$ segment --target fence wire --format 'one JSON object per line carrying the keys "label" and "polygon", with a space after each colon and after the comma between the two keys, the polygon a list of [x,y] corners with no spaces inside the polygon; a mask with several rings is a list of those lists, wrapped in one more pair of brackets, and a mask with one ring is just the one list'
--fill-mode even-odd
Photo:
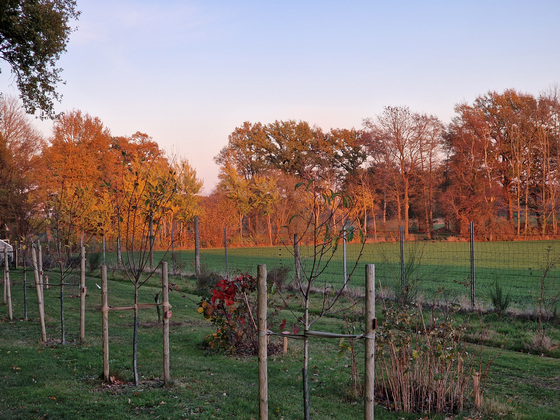
{"label": "fence wire", "polygon": [[[404,241],[402,250],[400,242],[370,242],[365,244],[351,243],[346,246],[346,269],[349,286],[356,289],[363,288],[365,264],[375,264],[376,284],[382,296],[391,297],[399,296],[404,291],[411,300],[429,302],[436,300],[468,307],[471,299],[471,269],[474,264],[474,291],[477,305],[491,309],[492,296],[499,285],[505,295],[509,295],[512,307],[529,310],[537,305],[542,292],[552,311],[560,299],[560,240],[528,240],[523,241],[474,242],[474,260],[471,256],[471,243],[455,241]],[[295,278],[293,247],[288,244],[271,247],[228,248],[227,255],[230,275],[246,272],[255,274],[256,264],[266,264],[269,272],[283,270],[288,282]],[[308,275],[319,266],[320,275],[313,279],[317,288],[340,287],[344,282],[344,256],[342,244],[332,254],[318,255],[312,246],[300,246],[302,269]],[[225,249],[202,249],[201,256],[204,272],[215,272],[225,275]],[[182,258],[187,268],[192,266],[194,251],[182,251]]]}
{"label": "fence wire", "polygon": [[[473,242],[474,256],[471,255],[471,242],[453,239],[436,241],[410,240],[400,243],[397,235],[392,235],[395,240],[382,242],[369,241],[363,246],[357,242],[349,243],[344,248],[342,242],[335,248],[323,254],[311,245],[300,245],[299,250],[304,281],[311,276],[315,287],[322,290],[339,288],[347,280],[350,288],[361,290],[364,284],[364,268],[366,264],[375,264],[377,296],[395,298],[405,292],[408,299],[428,303],[436,300],[468,307],[471,302],[471,287],[473,283],[476,305],[485,309],[492,309],[492,298],[496,291],[496,286],[501,288],[504,296],[509,296],[512,308],[531,311],[540,304],[541,295],[544,304],[549,312],[560,311],[560,240],[516,240],[489,242]],[[200,252],[203,276],[233,276],[246,272],[255,275],[257,264],[265,264],[269,273],[279,276],[285,284],[295,279],[294,249],[292,243],[263,247],[202,248]],[[172,251],[164,251],[157,251],[156,260],[168,260],[171,272],[195,275],[195,254],[193,249]],[[100,241],[88,245],[88,261],[105,261]],[[116,264],[115,243],[107,243],[107,259],[108,266]],[[54,250],[45,243],[45,264],[55,265],[56,258],[49,256]],[[474,265],[474,282],[470,273]],[[344,262],[346,255],[346,270]]]}

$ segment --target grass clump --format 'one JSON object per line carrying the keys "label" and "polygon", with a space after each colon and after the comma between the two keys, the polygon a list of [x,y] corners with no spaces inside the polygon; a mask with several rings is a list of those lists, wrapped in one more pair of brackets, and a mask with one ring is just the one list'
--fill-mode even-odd
{"label": "grass clump", "polygon": [[275,267],[271,269],[271,270],[267,272],[267,283],[269,286],[275,286],[276,290],[281,291],[285,289],[288,284],[289,277],[290,271],[291,273],[291,268],[286,266],[281,266],[279,267]]}
{"label": "grass clump", "polygon": [[196,279],[196,285],[194,293],[205,298],[209,298],[212,296],[213,290],[216,286],[218,282],[222,279],[221,275],[215,272],[210,270],[207,265],[203,264],[201,267],[200,275]]}
{"label": "grass clump", "polygon": [[499,282],[495,280],[489,292],[489,293],[494,311],[499,315],[503,315],[508,309],[510,305],[511,301],[511,297],[509,293],[505,293],[502,287]]}
{"label": "grass clump", "polygon": [[99,252],[94,252],[92,253],[88,253],[87,255],[87,259],[88,267],[90,272],[97,272],[99,269],[102,263],[102,254]]}

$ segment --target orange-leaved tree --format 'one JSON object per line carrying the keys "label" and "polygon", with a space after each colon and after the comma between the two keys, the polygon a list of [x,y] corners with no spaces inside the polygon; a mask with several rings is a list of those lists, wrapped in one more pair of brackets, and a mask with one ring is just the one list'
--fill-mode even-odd
{"label": "orange-leaved tree", "polygon": [[103,234],[109,223],[104,212],[99,208],[101,204],[103,180],[112,167],[110,151],[110,133],[100,120],[78,110],[74,110],[61,116],[55,123],[50,144],[43,149],[42,158],[45,191],[43,196],[46,214],[49,224],[48,229],[66,249],[66,255],[70,256],[80,237],[84,233],[94,235]]}
{"label": "orange-leaved tree", "polygon": [[137,133],[129,139],[120,139],[119,150],[123,158],[120,185],[115,185],[111,190],[114,195],[114,207],[118,212],[118,237],[124,237],[123,243],[125,255],[123,259],[123,268],[134,289],[133,355],[132,360],[135,385],[139,385],[138,362],[138,335],[139,315],[138,308],[139,290],[151,277],[155,273],[154,254],[155,236],[165,217],[170,215],[176,210],[173,199],[177,191],[177,180],[175,172],[164,154],[150,137],[141,133]]}

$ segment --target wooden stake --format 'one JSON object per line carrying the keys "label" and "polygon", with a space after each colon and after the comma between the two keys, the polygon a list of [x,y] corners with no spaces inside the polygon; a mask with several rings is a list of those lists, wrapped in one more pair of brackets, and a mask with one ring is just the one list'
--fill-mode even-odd
{"label": "wooden stake", "polygon": [[46,332],[45,319],[44,309],[43,288],[42,281],[37,261],[37,253],[34,244],[32,250],[32,259],[34,271],[34,275],[36,287],[38,308],[41,328],[41,339],[44,344],[47,340]]}
{"label": "wooden stake", "polygon": [[[288,351],[288,338],[289,337],[285,336],[283,338],[283,354],[286,355]],[[284,334],[287,334],[287,332],[284,332]]]}
{"label": "wooden stake", "polygon": [[[58,245],[58,254],[60,257],[59,265],[60,273],[60,309],[61,331],[61,344],[65,346],[65,331],[66,333],[65,322],[64,287],[65,270],[64,265],[65,265],[62,257],[63,253],[62,250],[61,243],[59,240]],[[48,282],[48,277],[45,277],[47,284],[47,289],[49,289]]]}
{"label": "wooden stake", "polygon": [[473,379],[473,386],[474,402],[474,406],[475,410],[480,410],[481,408],[482,402],[482,398],[480,392],[480,377],[479,372],[475,372]]}
{"label": "wooden stake", "polygon": [[162,289],[163,323],[163,369],[164,385],[167,386],[170,382],[170,361],[169,338],[169,324],[172,312],[171,311],[171,306],[169,303],[168,274],[168,262],[162,262]]}
{"label": "wooden stake", "polygon": [[266,265],[258,265],[258,277],[257,281],[258,301],[258,353],[259,375],[259,416],[260,420],[264,420],[268,419],[268,390],[267,367],[267,289],[266,278],[267,276]]}
{"label": "wooden stake", "polygon": [[7,297],[8,309],[9,319],[13,321],[13,309],[12,305],[11,288],[10,275],[9,266],[7,246],[4,249],[4,261],[5,265],[4,270],[4,284],[6,292]]}
{"label": "wooden stake", "polygon": [[6,304],[7,302],[7,294],[6,277],[6,273],[4,269],[3,276],[3,304]]}
{"label": "wooden stake", "polygon": [[375,369],[375,330],[376,326],[375,307],[375,266],[372,264],[367,264],[365,268],[366,284],[366,321],[365,366],[365,396],[364,420],[374,420],[374,391]]}
{"label": "wooden stake", "polygon": [[40,279],[40,283],[43,284],[43,264],[42,253],[42,249],[39,239],[38,242],[38,246],[37,250],[38,254],[38,267]]}
{"label": "wooden stake", "polygon": [[85,341],[85,318],[86,296],[87,292],[86,285],[86,263],[85,248],[83,245],[81,248],[80,281],[80,335],[80,339],[83,344]]}
{"label": "wooden stake", "polygon": [[201,268],[200,251],[199,230],[199,217],[198,215],[194,217],[195,235],[195,274],[198,279],[201,275]]}
{"label": "wooden stake", "polygon": [[[3,304],[6,304],[7,302],[7,283],[6,279],[7,273],[6,266],[4,263],[3,280]],[[5,246],[4,249],[4,259],[6,259],[7,251],[7,246]]]}
{"label": "wooden stake", "polygon": [[24,320],[28,322],[28,309],[27,288],[27,269],[25,261],[25,255],[24,253],[23,260],[23,287],[24,307]]}
{"label": "wooden stake", "polygon": [[101,290],[102,306],[102,325],[103,347],[103,377],[105,382],[110,382],[109,369],[109,341],[108,318],[109,309],[108,304],[108,296],[107,273],[107,268],[104,264],[101,267],[101,280],[102,286]]}
{"label": "wooden stake", "polygon": [[13,248],[13,252],[14,268],[17,270],[19,266],[20,248],[20,242],[16,240],[15,245]]}

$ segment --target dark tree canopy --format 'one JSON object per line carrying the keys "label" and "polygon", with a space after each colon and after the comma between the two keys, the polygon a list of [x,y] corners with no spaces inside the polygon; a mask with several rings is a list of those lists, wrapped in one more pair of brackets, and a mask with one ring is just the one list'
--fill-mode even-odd
{"label": "dark tree canopy", "polygon": [[0,58],[9,64],[15,76],[22,100],[28,113],[40,112],[41,119],[54,117],[54,101],[60,101],[60,96],[56,90],[56,85],[62,81],[60,74],[62,69],[57,67],[57,62],[62,54],[66,49],[70,34],[74,30],[70,25],[70,20],[78,18],[80,13],[76,8],[76,0],[1,0],[0,5]]}

